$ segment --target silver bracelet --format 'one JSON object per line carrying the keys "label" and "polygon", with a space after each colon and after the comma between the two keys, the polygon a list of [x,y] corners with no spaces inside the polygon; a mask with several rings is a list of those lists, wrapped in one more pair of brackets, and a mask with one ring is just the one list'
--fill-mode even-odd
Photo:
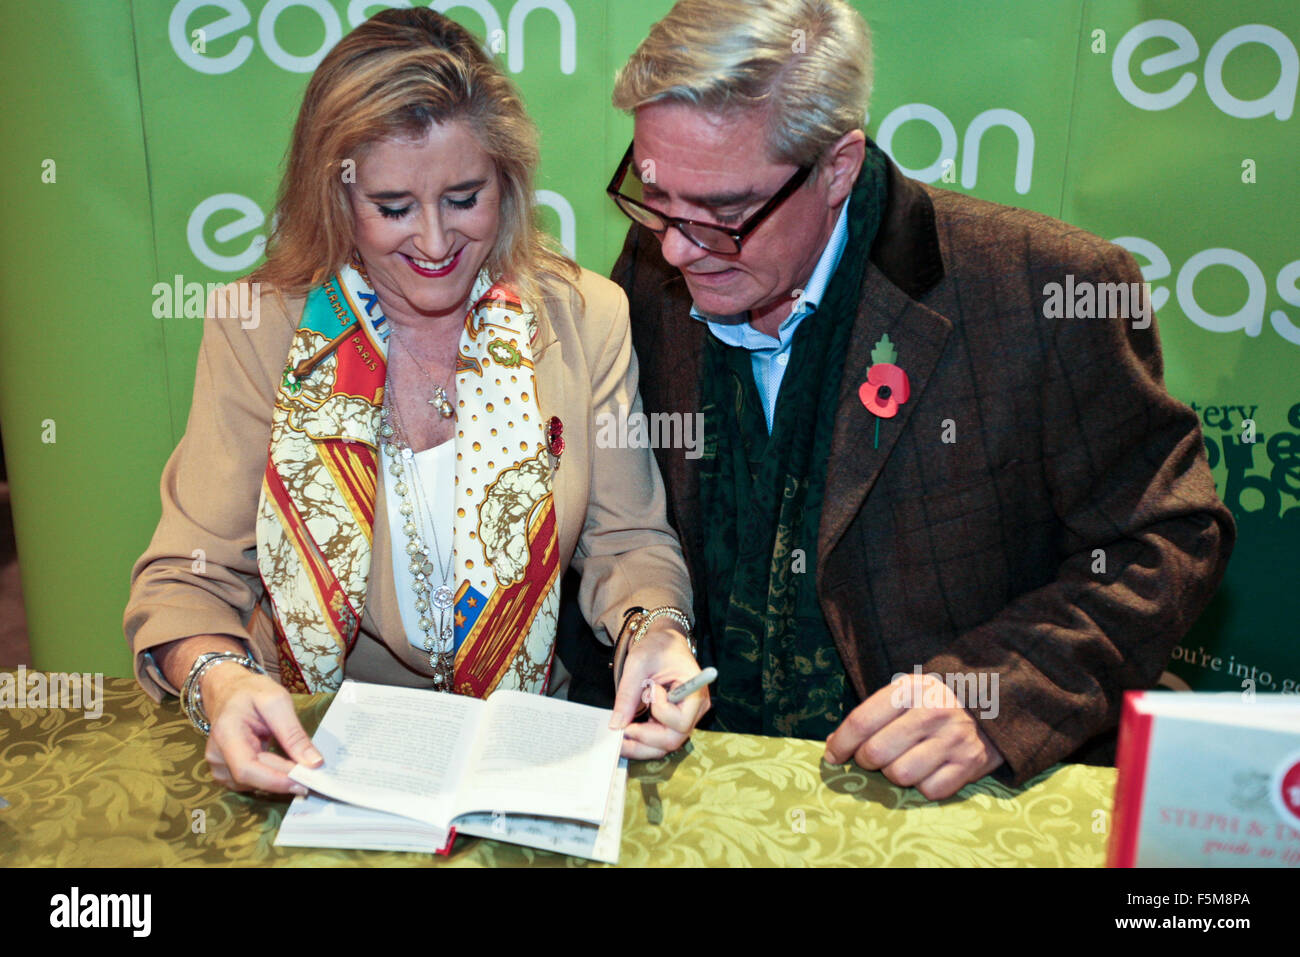
{"label": "silver bracelet", "polygon": [[624,662],[632,647],[644,637],[650,624],[658,617],[665,616],[673,618],[683,628],[691,655],[698,659],[698,651],[697,644],[691,629],[690,621],[685,612],[673,606],[664,606],[650,610],[640,607],[629,608],[625,613],[624,625],[615,641],[612,659],[610,663],[614,676],[616,689],[621,680]]}
{"label": "silver bracelet", "polygon": [[691,629],[691,623],[685,613],[676,607],[668,606],[662,606],[646,612],[641,618],[639,625],[630,640],[629,648],[636,645],[645,635],[651,623],[658,617],[670,617],[680,624],[687,639],[688,645],[693,656],[698,657],[697,648]]}
{"label": "silver bracelet", "polygon": [[210,733],[211,725],[203,708],[201,693],[201,679],[208,669],[214,665],[224,661],[233,661],[258,674],[266,673],[251,655],[225,651],[223,652],[209,652],[201,655],[195,660],[181,690],[180,701],[183,712],[197,730],[205,736]]}

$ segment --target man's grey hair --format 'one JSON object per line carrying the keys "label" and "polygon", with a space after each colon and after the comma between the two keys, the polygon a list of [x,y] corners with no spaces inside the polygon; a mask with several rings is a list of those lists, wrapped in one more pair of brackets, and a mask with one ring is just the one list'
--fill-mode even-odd
{"label": "man's grey hair", "polygon": [[846,133],[863,126],[872,83],[871,33],[863,19],[845,0],[681,0],[653,28],[616,77],[613,106],[628,113],[653,102],[679,102],[722,114],[738,108],[757,107],[768,110],[768,153],[772,160],[801,166],[814,164],[830,145]]}

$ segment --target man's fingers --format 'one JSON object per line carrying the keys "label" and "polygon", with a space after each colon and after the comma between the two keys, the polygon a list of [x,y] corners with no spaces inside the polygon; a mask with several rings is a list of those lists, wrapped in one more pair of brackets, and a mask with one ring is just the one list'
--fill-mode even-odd
{"label": "man's fingers", "polygon": [[824,760],[831,764],[844,764],[852,758],[861,746],[880,730],[906,713],[907,709],[894,703],[898,700],[897,685],[891,684],[880,688],[854,709],[827,739]]}
{"label": "man's fingers", "polygon": [[945,766],[952,757],[946,743],[937,739],[932,738],[922,740],[902,750],[896,758],[879,766],[886,778],[898,786],[907,787],[915,786]]}
{"label": "man's fingers", "polygon": [[291,698],[286,692],[256,701],[258,711],[286,755],[304,766],[315,767],[323,763],[323,758],[311,743],[294,710]]}
{"label": "man's fingers", "polygon": [[852,755],[852,761],[867,770],[881,770],[901,759],[928,738],[925,727],[922,712],[909,711],[900,715],[862,742]]}
{"label": "man's fingers", "polygon": [[923,796],[932,801],[942,800],[955,794],[974,777],[968,769],[955,763],[946,763],[934,771],[916,786]]}

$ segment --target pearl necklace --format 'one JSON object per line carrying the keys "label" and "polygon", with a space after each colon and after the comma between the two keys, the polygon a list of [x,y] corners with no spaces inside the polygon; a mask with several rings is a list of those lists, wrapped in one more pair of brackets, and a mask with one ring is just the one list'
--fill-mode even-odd
{"label": "pearl necklace", "polygon": [[[451,573],[452,555],[442,569],[438,587],[429,595],[434,574],[439,571],[430,559],[430,550],[421,537],[417,522],[426,518],[425,514],[417,514],[414,491],[406,484],[404,460],[413,465],[415,484],[419,484],[418,465],[414,460],[414,453],[404,436],[394,404],[390,404],[391,389],[386,386],[380,431],[385,453],[390,459],[389,470],[396,480],[395,489],[400,498],[399,512],[405,520],[402,529],[408,540],[405,550],[411,559],[408,569],[413,577],[414,606],[421,615],[417,625],[424,634],[423,647],[428,654],[430,667],[434,670],[434,685],[439,690],[454,691],[454,633],[450,619],[450,610],[454,602],[454,593],[447,583]],[[438,610],[437,641],[431,632],[435,624],[428,614],[431,606]],[[428,524],[435,537],[434,542],[436,547],[436,527],[428,514]],[[440,552],[438,563],[443,564]]]}

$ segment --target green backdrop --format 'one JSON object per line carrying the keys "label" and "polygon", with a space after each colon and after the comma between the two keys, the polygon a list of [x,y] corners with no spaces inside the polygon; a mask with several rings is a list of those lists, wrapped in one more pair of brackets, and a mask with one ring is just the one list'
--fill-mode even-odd
{"label": "green backdrop", "polygon": [[[1236,689],[1252,673],[1258,690],[1294,690],[1300,675],[1300,502],[1300,281],[1297,88],[1300,9],[1292,0],[1187,3],[1128,0],[1009,0],[997,3],[865,0],[858,4],[875,32],[877,80],[868,122],[871,134],[916,178],[1062,218],[1132,249],[1151,283],[1162,332],[1169,389],[1201,412],[1218,487],[1240,523],[1241,537],[1219,596],[1174,657],[1169,684]],[[387,4],[344,0],[0,0],[1,154],[7,227],[0,239],[0,410],[35,664],[43,669],[130,673],[120,628],[130,569],[158,521],[158,475],[184,429],[202,320],[153,316],[154,283],[229,281],[258,263],[289,130],[311,69],[344,32]],[[585,266],[607,272],[626,226],[602,191],[631,134],[631,122],[608,106],[613,74],[670,0],[469,0],[431,3],[477,32],[516,78],[544,135],[539,187],[547,224]],[[1243,441],[1241,419],[1255,422],[1255,442]]]}

